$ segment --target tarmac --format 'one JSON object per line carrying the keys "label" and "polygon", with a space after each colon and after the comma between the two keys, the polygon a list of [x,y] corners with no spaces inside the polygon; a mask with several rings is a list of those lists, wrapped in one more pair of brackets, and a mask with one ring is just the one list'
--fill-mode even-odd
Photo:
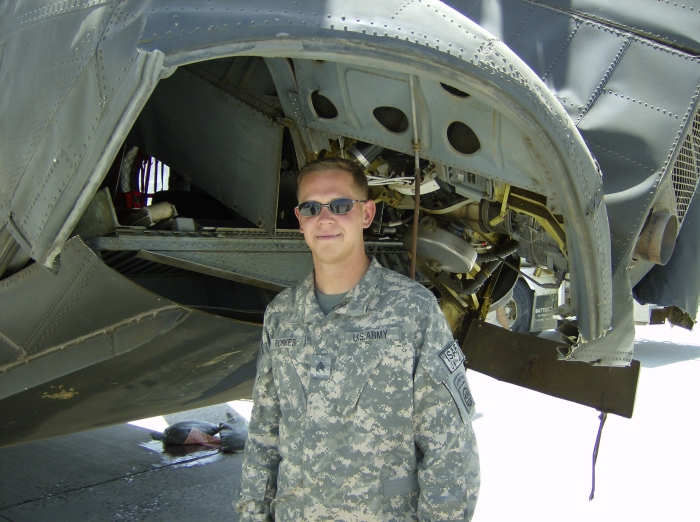
{"label": "tarmac", "polygon": [[[242,455],[202,447],[200,452],[178,454],[165,453],[161,442],[151,440],[149,430],[128,424],[114,426],[0,449],[0,521],[23,522],[104,521],[238,521],[238,516],[231,504],[235,490],[240,482]],[[164,416],[168,423],[194,419],[217,423],[226,420],[225,415],[228,406],[224,405]]]}
{"label": "tarmac", "polygon": [[[469,382],[477,398],[478,416],[474,424],[481,458],[482,485],[474,522],[513,520],[528,522],[588,521],[613,522],[621,520],[652,521],[661,520],[698,521],[696,494],[700,486],[696,470],[700,468],[700,427],[694,399],[700,395],[700,333],[662,327],[641,327],[635,345],[635,356],[642,364],[634,416],[630,420],[611,415],[606,422],[597,462],[595,501],[588,501],[591,488],[591,453],[599,425],[598,411],[497,381],[472,371]],[[242,454],[229,454],[209,449],[187,454],[166,453],[161,442],[151,440],[149,429],[125,424],[0,449],[0,522],[166,521],[239,521],[231,503],[240,480]],[[162,423],[156,430],[183,420],[224,421],[231,404],[246,417],[240,403],[231,403],[151,419]]]}

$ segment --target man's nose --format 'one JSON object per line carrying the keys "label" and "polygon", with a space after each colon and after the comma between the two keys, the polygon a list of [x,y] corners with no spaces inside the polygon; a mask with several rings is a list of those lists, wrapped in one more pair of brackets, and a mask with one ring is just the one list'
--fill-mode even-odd
{"label": "man's nose", "polygon": [[324,221],[332,221],[335,219],[335,215],[332,213],[328,207],[321,207],[321,211],[319,215],[319,220]]}

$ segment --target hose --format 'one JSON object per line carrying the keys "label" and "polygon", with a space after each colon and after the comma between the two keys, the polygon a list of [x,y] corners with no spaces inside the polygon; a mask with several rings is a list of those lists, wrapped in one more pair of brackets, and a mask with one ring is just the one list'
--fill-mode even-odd
{"label": "hose", "polygon": [[468,294],[474,294],[481,288],[486,281],[498,268],[501,265],[502,261],[498,260],[488,262],[485,266],[482,266],[481,270],[476,275],[473,281],[462,290],[461,293]]}
{"label": "hose", "polygon": [[394,227],[402,225],[405,225],[414,220],[414,216],[413,214],[408,217],[401,220],[390,221],[386,222],[380,222],[374,221],[373,224],[384,227]]}
{"label": "hose", "polygon": [[510,240],[502,246],[500,248],[478,255],[476,261],[480,263],[487,263],[492,261],[501,260],[511,255],[516,252],[519,246],[518,241],[514,240]]}
{"label": "hose", "polygon": [[[558,283],[541,283],[536,280],[523,272],[517,267],[513,265],[504,259],[500,257],[497,258],[505,264],[505,265],[519,273],[521,276],[530,281],[534,284],[542,288],[553,289],[558,289],[560,286],[563,279],[563,274],[561,280],[558,278]],[[489,239],[485,236],[481,236],[494,247],[497,246]],[[498,256],[498,251],[493,251],[490,255]],[[479,259],[478,255],[476,259]]]}

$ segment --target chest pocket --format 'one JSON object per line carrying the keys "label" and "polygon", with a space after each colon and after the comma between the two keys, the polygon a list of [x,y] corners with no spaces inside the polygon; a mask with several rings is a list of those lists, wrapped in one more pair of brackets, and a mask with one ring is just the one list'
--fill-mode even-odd
{"label": "chest pocket", "polygon": [[337,387],[334,394],[333,403],[338,412],[346,417],[356,406],[364,388],[375,370],[387,356],[391,348],[392,343],[399,339],[398,328],[387,328],[385,329],[375,329],[358,332],[347,332],[343,334],[343,354],[338,357],[337,367],[339,371],[333,374],[332,380],[336,381]]}
{"label": "chest pocket", "polygon": [[272,337],[270,344],[270,359],[275,383],[277,387],[280,401],[280,408],[285,415],[297,418],[306,411],[306,395],[297,367],[304,364],[303,348],[305,344],[305,337]]}

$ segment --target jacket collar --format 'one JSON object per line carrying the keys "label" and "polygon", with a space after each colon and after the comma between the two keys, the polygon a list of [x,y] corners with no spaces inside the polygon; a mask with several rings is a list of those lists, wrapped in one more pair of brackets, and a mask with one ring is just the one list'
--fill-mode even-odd
{"label": "jacket collar", "polygon": [[[378,291],[381,275],[382,267],[375,258],[371,257],[368,269],[358,284],[349,291],[339,305],[334,309],[332,313],[346,314],[350,316],[364,315],[370,308]],[[299,290],[304,309],[303,315],[306,322],[321,322],[325,317],[317,302],[314,289],[314,270],[302,281]]]}

